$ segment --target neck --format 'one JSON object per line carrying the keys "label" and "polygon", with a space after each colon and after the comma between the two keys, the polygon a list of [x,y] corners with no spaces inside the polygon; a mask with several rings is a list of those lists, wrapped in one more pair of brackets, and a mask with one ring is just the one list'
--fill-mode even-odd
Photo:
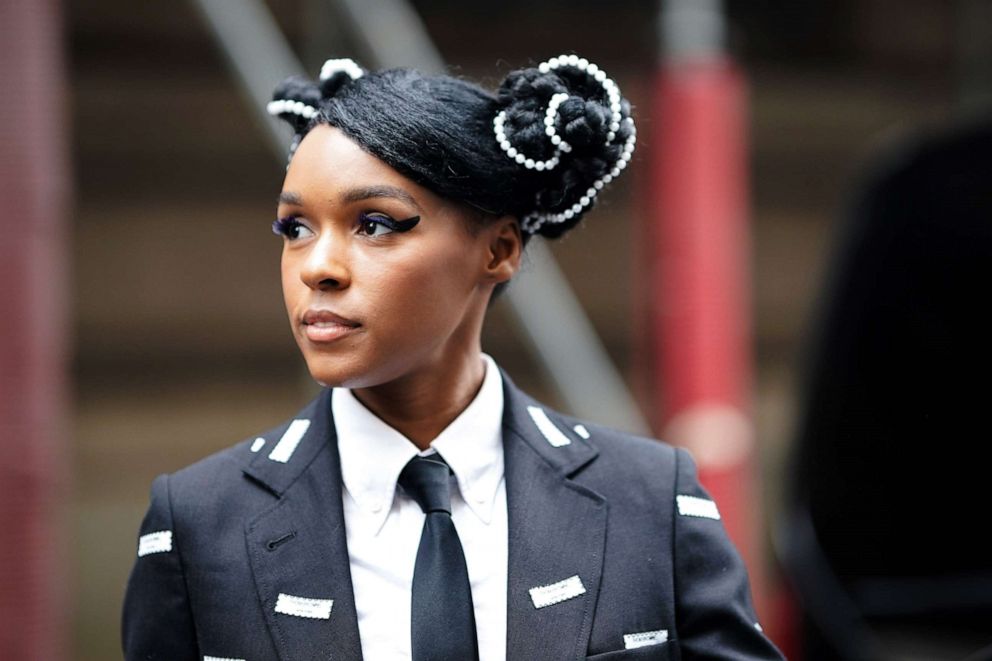
{"label": "neck", "polygon": [[444,370],[424,370],[381,385],[353,390],[354,394],[364,406],[423,450],[471,403],[480,390],[486,369],[480,349],[477,345],[456,356],[444,356]]}

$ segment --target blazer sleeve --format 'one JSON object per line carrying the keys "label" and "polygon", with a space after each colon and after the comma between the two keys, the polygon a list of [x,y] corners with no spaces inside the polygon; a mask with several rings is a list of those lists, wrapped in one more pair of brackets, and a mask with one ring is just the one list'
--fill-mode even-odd
{"label": "blazer sleeve", "polygon": [[153,481],[150,506],[141,525],[136,561],[128,581],[122,616],[122,644],[126,661],[191,661],[200,659],[181,558],[178,549],[172,514],[168,475],[161,475]]}
{"label": "blazer sleeve", "polygon": [[687,450],[678,447],[676,456],[677,472],[675,497],[673,549],[674,553],[676,621],[683,661],[718,659],[740,661],[783,659],[782,655],[761,631],[753,607],[746,567],[723,527],[714,501],[699,483],[694,462]]}

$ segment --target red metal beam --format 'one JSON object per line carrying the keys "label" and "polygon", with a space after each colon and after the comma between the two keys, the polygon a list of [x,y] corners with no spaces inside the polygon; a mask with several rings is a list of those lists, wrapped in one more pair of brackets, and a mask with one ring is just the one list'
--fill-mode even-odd
{"label": "red metal beam", "polygon": [[759,617],[770,615],[763,568],[761,501],[757,480],[750,394],[752,386],[749,255],[746,86],[742,74],[728,59],[712,54],[699,58],[675,58],[664,61],[656,79],[651,121],[654,149],[649,193],[651,253],[649,266],[654,300],[650,322],[655,345],[650,351],[660,387],[660,437],[688,448],[698,463],[701,481],[718,503],[725,526],[748,566]]}
{"label": "red metal beam", "polygon": [[67,168],[59,3],[52,0],[5,0],[0,3],[0,149],[0,359],[0,609],[0,659],[49,661],[66,658],[68,554],[62,506],[66,491],[66,375],[67,337],[66,217]]}

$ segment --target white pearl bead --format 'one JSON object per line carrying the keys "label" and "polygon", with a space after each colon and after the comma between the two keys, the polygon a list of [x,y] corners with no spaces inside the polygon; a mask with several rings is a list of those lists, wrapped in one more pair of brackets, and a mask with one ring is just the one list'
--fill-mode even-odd
{"label": "white pearl bead", "polygon": [[537,161],[535,164],[535,168],[539,171],[543,171],[545,168],[545,162],[541,161]]}
{"label": "white pearl bead", "polygon": [[593,187],[598,191],[603,189],[604,185],[603,181],[602,180],[598,180],[594,183]]}
{"label": "white pearl bead", "polygon": [[620,168],[616,167],[614,167],[611,171],[610,173],[613,178],[619,176],[620,172]]}
{"label": "white pearl bead", "polygon": [[588,67],[590,63],[589,62],[586,58],[579,58],[577,62],[577,66],[581,69],[586,70]]}
{"label": "white pearl bead", "polygon": [[548,62],[544,62],[540,64],[538,68],[541,73],[548,73],[549,69]]}
{"label": "white pearl bead", "polygon": [[595,79],[601,83],[606,80],[606,74],[602,70],[598,70],[594,75]]}
{"label": "white pearl bead", "polygon": [[552,135],[551,136],[551,140],[552,144],[557,145],[559,145],[562,141],[560,137],[556,134]]}
{"label": "white pearl bead", "polygon": [[519,164],[524,164],[526,160],[526,158],[523,154],[519,153],[514,157],[515,161]]}
{"label": "white pearl bead", "polygon": [[552,125],[551,127],[550,125],[546,127],[545,132],[549,137],[554,136],[555,136],[555,130]]}
{"label": "white pearl bead", "polygon": [[574,216],[574,212],[570,209],[567,209],[562,215],[563,215],[565,219],[570,219]]}
{"label": "white pearl bead", "polygon": [[614,177],[614,175],[610,173],[609,173],[602,178],[602,182],[604,185],[610,183]]}
{"label": "white pearl bead", "polygon": [[599,70],[599,68],[597,64],[589,62],[587,68],[587,73],[591,75],[595,75]]}
{"label": "white pearl bead", "polygon": [[620,127],[619,122],[611,122],[610,127],[610,131],[614,132],[618,131]]}
{"label": "white pearl bead", "polygon": [[527,158],[526,158],[524,162],[525,167],[529,169],[533,169],[535,167],[535,163],[533,159]]}
{"label": "white pearl bead", "polygon": [[588,196],[584,196],[580,198],[580,203],[582,207],[586,206],[590,203],[590,199]]}
{"label": "white pearl bead", "polygon": [[516,157],[518,153],[516,149],[511,146],[506,149],[507,154],[512,158]]}
{"label": "white pearl bead", "polygon": [[578,64],[578,56],[574,55],[569,55],[567,61],[568,64],[574,66]]}

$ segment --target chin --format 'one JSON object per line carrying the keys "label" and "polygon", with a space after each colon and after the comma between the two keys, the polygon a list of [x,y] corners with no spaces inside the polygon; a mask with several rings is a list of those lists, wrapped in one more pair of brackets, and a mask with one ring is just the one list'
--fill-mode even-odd
{"label": "chin", "polygon": [[348,369],[343,369],[342,361],[331,358],[319,357],[306,357],[307,367],[312,379],[321,386],[330,388],[337,387],[346,387],[354,380],[355,375],[350,373]]}
{"label": "chin", "polygon": [[305,352],[304,356],[311,378],[321,386],[330,388],[337,387],[355,388],[373,385],[375,380],[366,361],[357,356],[351,355],[335,355],[317,352]]}

